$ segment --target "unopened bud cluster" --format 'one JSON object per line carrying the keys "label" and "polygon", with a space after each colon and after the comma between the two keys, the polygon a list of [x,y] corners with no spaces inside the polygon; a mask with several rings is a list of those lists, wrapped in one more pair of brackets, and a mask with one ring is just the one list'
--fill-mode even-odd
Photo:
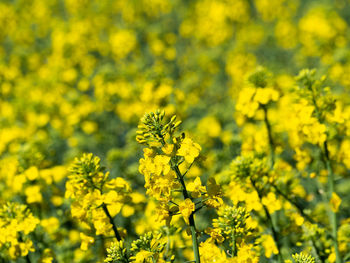
{"label": "unopened bud cluster", "polygon": [[167,134],[173,134],[178,126],[181,124],[181,120],[176,122],[176,115],[172,116],[172,117],[168,123],[164,123],[164,119],[165,113],[164,111],[156,110],[157,111],[145,114],[141,120],[141,122],[138,126],[137,136],[136,138],[137,142],[147,145],[157,142],[164,144],[164,139]]}
{"label": "unopened bud cluster", "polygon": [[166,245],[166,243],[161,241],[162,234],[155,234],[151,232],[148,232],[142,236],[138,239],[132,242],[131,247],[131,252],[135,254],[138,252],[143,250],[152,252],[153,253],[161,253],[164,249]]}
{"label": "unopened bud cluster", "polygon": [[268,167],[266,158],[256,158],[252,156],[240,156],[233,160],[230,167],[232,173],[233,179],[238,181],[242,183],[251,182],[255,184],[259,184],[259,183],[263,185],[267,183],[269,179],[268,177],[269,173],[269,169]]}
{"label": "unopened bud cluster", "polygon": [[250,216],[250,214],[248,213],[244,207],[234,207],[228,206],[218,212],[218,218],[213,220],[213,225],[215,228],[219,228],[222,232],[228,236],[230,236],[232,233],[236,235],[234,236],[240,237],[245,236],[250,230],[249,226],[247,226],[247,220]]}
{"label": "unopened bud cluster", "polygon": [[299,75],[295,78],[299,85],[298,91],[302,99],[306,99],[309,105],[313,106],[315,108],[314,111],[315,117],[322,123],[325,119],[327,114],[333,111],[336,107],[336,100],[329,87],[325,86],[325,81],[327,77],[323,76],[318,79],[316,76],[316,70],[305,69],[300,71]]}
{"label": "unopened bud cluster", "polygon": [[129,257],[128,252],[124,245],[124,241],[122,240],[117,242],[110,244],[112,245],[108,248],[107,249],[107,256],[105,260],[103,261],[106,263],[129,263],[130,261]]}
{"label": "unopened bud cluster", "polygon": [[75,183],[83,186],[89,188],[101,188],[104,183],[108,177],[108,173],[104,173],[105,168],[100,165],[100,157],[95,156],[91,153],[84,153],[81,158],[76,158],[69,170],[72,174],[68,178]]}
{"label": "unopened bud cluster", "polygon": [[257,88],[264,88],[268,85],[268,81],[270,77],[268,72],[265,68],[261,67],[260,67],[248,77],[248,81],[252,84]]}
{"label": "unopened bud cluster", "polygon": [[307,254],[299,253],[301,254],[296,254],[292,255],[293,258],[295,263],[315,263],[315,259],[310,255],[305,255]]}
{"label": "unopened bud cluster", "polygon": [[104,262],[107,263],[113,263],[146,262],[162,262],[162,253],[167,243],[162,241],[162,234],[156,234],[149,232],[142,236],[138,239],[132,242],[130,250],[127,249],[123,241],[120,241],[112,244],[107,250],[107,257]]}

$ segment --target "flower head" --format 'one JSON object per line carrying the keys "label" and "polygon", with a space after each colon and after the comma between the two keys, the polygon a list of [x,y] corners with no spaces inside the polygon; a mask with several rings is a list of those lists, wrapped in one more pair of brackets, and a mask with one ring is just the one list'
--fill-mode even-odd
{"label": "flower head", "polygon": [[188,198],[181,202],[179,206],[179,210],[183,217],[187,225],[188,223],[189,225],[189,218],[193,211],[194,213],[195,209],[195,204],[191,201],[192,200]]}

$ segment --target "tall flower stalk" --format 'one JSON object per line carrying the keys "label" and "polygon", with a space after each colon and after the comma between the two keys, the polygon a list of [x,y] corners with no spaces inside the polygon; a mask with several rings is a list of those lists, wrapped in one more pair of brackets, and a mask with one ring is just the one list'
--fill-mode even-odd
{"label": "tall flower stalk", "polygon": [[[318,124],[319,130],[325,135],[318,142],[318,146],[322,153],[322,160],[328,173],[327,196],[328,201],[331,205],[332,198],[336,193],[334,184],[335,180],[328,145],[327,126],[326,117],[326,113],[334,111],[335,105],[335,100],[329,90],[329,88],[324,88],[323,85],[325,79],[323,76],[319,81],[315,77],[316,71],[314,70],[305,69],[301,71],[297,77],[303,96],[307,99],[308,103],[314,108],[314,113],[316,121]],[[336,258],[336,263],[341,263],[342,261],[340,254],[337,234],[338,230],[337,221],[337,211],[330,206],[328,211],[332,232],[332,242],[335,250]]]}
{"label": "tall flower stalk", "polygon": [[[272,134],[272,130],[271,125],[268,119],[268,109],[270,104],[278,100],[279,96],[278,91],[274,89],[270,82],[270,73],[263,68],[259,68],[247,78],[250,86],[246,89],[250,95],[249,99],[246,99],[245,93],[242,91],[236,107],[238,111],[239,111],[248,118],[253,118],[257,110],[263,110],[264,116],[264,123],[266,127],[268,138],[270,171],[273,169],[275,162],[275,149]],[[273,222],[273,218],[268,209],[262,202],[263,196],[262,189],[254,178],[250,176],[250,181],[252,186],[257,193],[262,205],[269,226],[272,232],[274,241],[278,249],[278,258],[280,263],[284,262],[281,252],[281,246],[279,234]],[[249,111],[245,110],[249,108]]]}
{"label": "tall flower stalk", "polygon": [[[144,158],[140,159],[139,172],[145,176],[145,186],[147,190],[147,194],[158,200],[158,212],[160,220],[165,220],[169,226],[173,215],[181,214],[185,222],[189,227],[191,232],[194,257],[196,263],[201,262],[200,257],[196,226],[194,217],[195,213],[204,207],[219,207],[222,201],[220,197],[220,188],[213,179],[209,180],[207,187],[202,186],[199,176],[192,182],[186,182],[185,176],[199,155],[201,148],[198,144],[194,142],[183,133],[177,135],[176,131],[182,121],[176,121],[176,116],[173,116],[167,123],[164,119],[165,113],[158,110],[147,114],[142,118],[138,128],[136,140],[140,143],[148,146],[144,150]],[[180,168],[184,168],[186,172],[182,173]]]}
{"label": "tall flower stalk", "polygon": [[[66,185],[66,196],[73,200],[72,207],[72,216],[86,223],[93,225],[96,231],[95,235],[101,235],[108,236],[112,232],[117,240],[121,242],[122,238],[114,221],[114,217],[120,210],[131,189],[128,183],[122,178],[109,179],[109,172],[105,172],[105,168],[100,165],[100,158],[91,154],[83,154],[81,158],[76,158],[70,169],[70,175]],[[83,238],[82,248],[87,249],[87,243],[93,243],[94,239],[82,233],[81,235]]]}

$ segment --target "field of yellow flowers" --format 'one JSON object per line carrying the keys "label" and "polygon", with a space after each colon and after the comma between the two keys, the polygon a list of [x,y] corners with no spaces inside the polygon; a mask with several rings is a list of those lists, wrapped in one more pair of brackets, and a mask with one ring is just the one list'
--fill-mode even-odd
{"label": "field of yellow flowers", "polygon": [[53,263],[161,263],[165,262],[184,263],[265,263],[342,263],[350,261],[350,1],[344,0],[6,0],[0,2],[0,262]]}

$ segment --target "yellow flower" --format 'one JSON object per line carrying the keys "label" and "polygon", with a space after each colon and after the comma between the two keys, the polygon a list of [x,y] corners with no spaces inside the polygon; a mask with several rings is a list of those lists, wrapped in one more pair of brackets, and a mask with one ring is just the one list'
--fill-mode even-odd
{"label": "yellow flower", "polygon": [[239,248],[237,255],[237,257],[235,257],[233,262],[236,263],[258,263],[259,261],[259,256],[256,252],[251,244],[247,245],[248,244],[242,244]]}
{"label": "yellow flower", "polygon": [[207,191],[209,196],[214,196],[221,195],[221,189],[220,185],[216,183],[216,180],[212,177],[208,179],[207,187]]}
{"label": "yellow flower", "polygon": [[122,213],[123,217],[127,218],[128,217],[132,216],[135,212],[135,208],[133,206],[125,205],[124,206],[122,210]]}
{"label": "yellow flower", "polygon": [[163,173],[164,174],[165,174],[169,173],[170,169],[170,167],[169,162],[171,158],[169,156],[163,155],[157,155],[153,158],[146,155],[146,151],[145,153],[145,158],[140,160],[139,172],[145,176],[149,176],[152,174],[159,175]]}
{"label": "yellow flower", "polygon": [[73,218],[82,219],[85,217],[86,213],[86,212],[83,208],[80,203],[76,202],[74,202],[73,204],[72,202],[71,209],[71,213]]}
{"label": "yellow flower", "polygon": [[271,101],[277,101],[279,96],[278,92],[275,90],[271,88],[257,88],[256,93],[253,100],[261,104],[266,104],[270,102]]}
{"label": "yellow flower", "polygon": [[225,239],[221,234],[221,229],[217,228],[213,228],[207,227],[209,228],[205,229],[205,233],[209,235],[210,235],[209,241],[214,240],[218,242],[218,243],[222,243]]}
{"label": "yellow flower", "polygon": [[192,213],[195,209],[195,204],[191,201],[192,200],[188,198],[186,199],[180,203],[179,208],[179,210],[183,217],[186,224],[189,224],[189,218]]}
{"label": "yellow flower", "polygon": [[34,203],[38,202],[38,203],[42,201],[42,196],[40,192],[40,186],[36,185],[32,186],[28,186],[25,191],[25,193],[27,197],[27,201],[30,205],[30,203]]}
{"label": "yellow flower", "polygon": [[282,204],[280,200],[276,199],[275,193],[269,192],[266,197],[263,197],[262,200],[262,204],[266,206],[269,209],[270,213],[274,213],[276,211],[280,210],[282,208]]}
{"label": "yellow flower", "polygon": [[25,174],[28,179],[28,180],[32,181],[38,178],[39,176],[39,172],[37,167],[33,166],[29,168],[25,171]]}
{"label": "yellow flower", "polygon": [[89,244],[93,244],[95,240],[93,239],[95,238],[85,235],[84,233],[80,233],[81,243],[80,249],[84,251],[87,251],[88,249]]}
{"label": "yellow flower", "polygon": [[259,103],[257,101],[253,101],[253,98],[255,94],[256,90],[255,88],[251,88],[247,87],[249,88],[243,88],[239,94],[239,97],[236,106],[237,111],[250,118],[254,116],[256,112],[259,107]]}
{"label": "yellow flower", "polygon": [[169,166],[170,157],[163,155],[156,155],[154,159],[155,169],[155,173],[156,175],[160,175],[163,171],[163,174],[167,174],[170,170],[170,164]]}
{"label": "yellow flower", "polygon": [[116,202],[120,199],[117,192],[113,190],[110,191],[102,196],[103,200],[103,203],[108,204],[112,204]]}
{"label": "yellow flower", "polygon": [[52,263],[54,261],[54,257],[53,252],[51,249],[44,249],[43,253],[40,259],[39,258],[39,263]]}
{"label": "yellow flower", "polygon": [[95,189],[95,190],[88,192],[84,197],[81,203],[84,208],[87,208],[92,206],[97,207],[101,205],[103,201],[103,196],[101,196],[101,192],[99,190]]}
{"label": "yellow flower", "polygon": [[59,228],[60,224],[59,220],[55,217],[49,217],[51,218],[43,219],[41,220],[40,224],[44,227],[45,231],[46,231],[51,234],[55,232]]}
{"label": "yellow flower", "polygon": [[272,236],[268,235],[262,235],[260,239],[262,243],[262,245],[265,251],[265,256],[268,258],[270,258],[272,255],[273,254],[277,255],[279,252],[277,247]]}
{"label": "yellow flower", "polygon": [[329,262],[332,263],[336,262],[336,254],[334,250],[334,248],[332,248],[332,252],[329,254],[328,259]]}
{"label": "yellow flower", "polygon": [[162,146],[162,150],[164,154],[169,155],[173,152],[174,146],[174,144],[166,144],[163,148]]}
{"label": "yellow flower", "polygon": [[182,141],[180,149],[177,151],[177,155],[179,156],[183,156],[188,163],[192,163],[197,156],[198,156],[200,151],[201,151],[201,148],[199,144],[195,143],[190,139],[188,138],[186,138]]}
{"label": "yellow flower", "polygon": [[129,183],[122,178],[121,177],[117,177],[117,178],[112,179],[108,181],[105,185],[106,188],[113,189],[117,189],[115,188],[122,190],[130,191],[131,189]]}
{"label": "yellow flower", "polygon": [[205,186],[202,186],[201,181],[199,177],[195,177],[197,178],[192,182],[188,183],[187,188],[187,190],[191,192],[191,196],[194,198],[198,198],[202,195],[201,194],[206,192],[206,190]]}
{"label": "yellow flower", "polygon": [[129,30],[121,30],[112,34],[111,35],[109,41],[111,48],[112,53],[114,54],[116,58],[123,58],[127,56],[134,48],[137,43],[137,40],[133,32]]}
{"label": "yellow flower", "polygon": [[201,261],[201,262],[206,263],[219,262],[217,263],[231,262],[227,258],[224,251],[222,250],[212,242],[209,240],[204,241],[206,242],[201,242],[200,245],[199,250]]}
{"label": "yellow flower", "polygon": [[342,201],[340,197],[334,192],[333,192],[330,200],[330,204],[331,208],[334,213],[338,212],[339,208],[340,205]]}
{"label": "yellow flower", "polygon": [[203,134],[210,137],[214,138],[220,136],[221,130],[221,126],[219,122],[216,118],[212,116],[209,116],[204,118],[199,122],[198,126],[198,130]]}
{"label": "yellow flower", "polygon": [[133,262],[138,263],[139,263],[152,262],[147,259],[150,259],[152,257],[153,253],[153,252],[148,251],[144,250],[142,250],[136,254],[135,257],[135,261]]}
{"label": "yellow flower", "polygon": [[19,257],[20,256],[24,257],[24,256],[28,255],[29,252],[31,252],[35,251],[33,244],[31,240],[27,240],[26,242],[20,242],[16,244],[11,246],[9,250],[9,254],[12,259],[15,259]]}

